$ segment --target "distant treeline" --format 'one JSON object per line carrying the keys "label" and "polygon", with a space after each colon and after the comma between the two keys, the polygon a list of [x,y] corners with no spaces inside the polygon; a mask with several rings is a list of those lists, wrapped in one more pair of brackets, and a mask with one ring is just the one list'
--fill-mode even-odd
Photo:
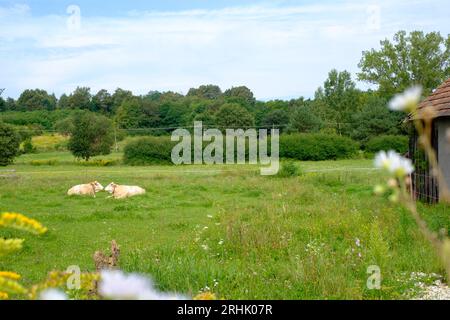
{"label": "distant treeline", "polygon": [[363,91],[357,88],[349,72],[332,70],[322,86],[317,89],[314,98],[308,99],[301,98],[289,100],[258,101],[251,90],[244,86],[233,87],[224,91],[217,85],[205,85],[190,89],[186,95],[172,92],[163,92],[151,91],[147,94],[137,96],[130,91],[119,88],[112,93],[102,89],[94,94],[89,87],[78,87],[74,92],[57,97],[43,90],[37,89],[24,91],[17,100],[10,98],[5,99],[0,96],[0,119],[25,129],[40,130],[52,130],[64,133],[67,128],[67,119],[77,110],[103,114],[113,120],[117,129],[125,130],[130,134],[145,134],[160,135],[169,133],[175,128],[192,126],[194,121],[203,121],[205,127],[234,128],[238,127],[277,128],[286,133],[300,133],[317,132],[342,135],[347,136],[364,144],[374,136],[403,134],[407,132],[402,124],[404,114],[389,111],[386,105],[395,93],[399,92],[414,84],[422,84],[425,95],[450,76],[450,37],[444,38],[438,33],[413,32],[409,34],[402,31],[394,36],[393,43],[387,40],[381,42],[381,50],[365,51],[359,65],[361,72],[357,74],[358,79],[377,85],[377,91]]}
{"label": "distant treeline", "polygon": [[217,85],[206,85],[191,89],[186,95],[170,92],[151,92],[147,95],[137,96],[130,91],[118,89],[112,94],[103,89],[93,96],[88,88],[78,88],[68,96],[64,95],[57,99],[43,90],[25,90],[16,102],[9,99],[0,117],[5,122],[38,132],[42,130],[62,132],[67,128],[65,120],[80,110],[104,114],[114,120],[118,129],[124,129],[130,134],[159,135],[170,132],[175,128],[192,126],[194,121],[203,121],[205,127],[232,128],[247,128],[251,127],[262,128],[278,128],[283,132],[319,132],[334,133],[348,136],[358,140],[366,140],[375,135],[382,134],[398,134],[402,132],[401,123],[403,115],[391,112],[386,108],[387,100],[377,92],[364,92],[357,89],[348,72],[339,72],[332,70],[324,88],[319,88],[314,99],[298,98],[287,101],[277,100],[264,102],[256,100],[251,90],[244,86],[231,88],[223,92]]}

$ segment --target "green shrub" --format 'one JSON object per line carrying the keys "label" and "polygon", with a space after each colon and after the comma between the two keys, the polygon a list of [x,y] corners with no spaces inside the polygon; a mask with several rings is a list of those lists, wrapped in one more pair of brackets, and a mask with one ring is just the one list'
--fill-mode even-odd
{"label": "green shrub", "polygon": [[280,165],[280,169],[277,175],[279,177],[283,177],[281,178],[288,177],[293,177],[300,176],[302,172],[301,171],[300,167],[293,161],[283,161]]}
{"label": "green shrub", "polygon": [[[358,144],[349,138],[334,135],[320,134],[308,134],[300,134],[284,135],[280,136],[280,157],[284,158],[300,160],[311,160],[315,161],[348,158],[356,156],[358,149]],[[135,138],[130,140],[124,147],[124,163],[131,165],[162,164],[167,163],[171,163],[171,151],[177,142],[171,142],[169,136],[159,136],[161,137],[147,136],[149,137]],[[270,151],[270,138],[267,144]],[[248,146],[246,149],[246,158],[248,155]],[[224,156],[227,153],[224,147]]]}
{"label": "green shrub", "polygon": [[118,164],[118,162],[117,160],[107,159],[94,159],[96,160],[92,160],[80,162],[76,163],[82,166],[93,166],[104,167],[113,166]]}
{"label": "green shrub", "polygon": [[0,121],[0,166],[6,166],[12,163],[15,157],[19,155],[20,139],[19,135],[13,127],[4,123]]}
{"label": "green shrub", "polygon": [[156,137],[148,136],[149,137],[144,137],[130,141],[124,148],[124,163],[130,165],[164,164],[171,163],[171,152],[173,147],[176,143],[171,141],[169,137],[164,136],[160,137]]}
{"label": "green shrub", "polygon": [[30,165],[35,166],[54,166],[58,164],[59,163],[58,160],[54,159],[50,159],[46,160],[31,160],[29,163]]}
{"label": "green shrub", "polygon": [[316,134],[300,134],[284,135],[280,136],[280,157],[306,161],[307,160],[317,161],[324,160],[333,160],[353,157],[358,152],[358,144],[349,138],[343,136],[323,134],[318,133]]}
{"label": "green shrub", "polygon": [[378,152],[382,150],[387,150],[385,151],[392,150],[396,151],[402,155],[408,151],[408,136],[390,135],[386,135],[384,136],[380,136],[370,139],[366,145],[366,151],[370,153],[374,153]]}
{"label": "green shrub", "polygon": [[36,151],[37,151],[32,142],[32,140],[30,137],[23,142],[22,148],[22,152],[23,154],[27,154],[36,153]]}

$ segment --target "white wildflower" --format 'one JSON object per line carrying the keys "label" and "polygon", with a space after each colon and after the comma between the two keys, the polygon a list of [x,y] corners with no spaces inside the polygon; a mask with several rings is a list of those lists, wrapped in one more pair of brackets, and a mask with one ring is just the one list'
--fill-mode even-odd
{"label": "white wildflower", "polygon": [[386,170],[393,174],[394,174],[398,177],[403,177],[410,174],[415,170],[410,159],[404,158],[398,154],[394,151],[391,150],[387,152],[382,151],[377,154],[374,162],[376,167]]}
{"label": "white wildflower", "polygon": [[122,272],[117,270],[113,271],[106,270],[101,272],[101,280],[99,284],[99,294],[104,298],[120,300],[138,300],[144,296],[148,296],[152,288],[150,280],[140,275],[134,274],[127,275]]}
{"label": "white wildflower", "polygon": [[66,294],[60,290],[52,288],[48,289],[47,289],[41,292],[39,298],[41,300],[68,300],[68,298]]}
{"label": "white wildflower", "polygon": [[214,217],[211,215],[207,215],[207,218],[212,219]]}
{"label": "white wildflower", "polygon": [[136,274],[130,274],[128,275],[118,270],[105,270],[101,272],[101,280],[99,284],[99,294],[104,298],[116,300],[183,300],[188,298],[174,293],[163,293],[154,288],[151,281],[146,277]]}
{"label": "white wildflower", "polygon": [[224,244],[224,240],[222,238],[218,243],[219,245],[223,245]]}
{"label": "white wildflower", "polygon": [[361,246],[360,239],[356,238],[355,241],[356,246],[359,247]]}
{"label": "white wildflower", "polygon": [[209,246],[207,244],[204,244],[200,247],[204,248],[202,249],[206,251],[209,250]]}
{"label": "white wildflower", "polygon": [[389,108],[394,111],[402,111],[411,112],[415,110],[417,106],[420,101],[422,93],[422,86],[415,86],[408,89],[404,92],[395,96],[389,103]]}
{"label": "white wildflower", "polygon": [[390,160],[386,152],[384,151],[379,151],[381,152],[377,153],[374,159],[374,163],[375,167],[386,170],[389,170],[390,166]]}
{"label": "white wildflower", "polygon": [[391,171],[393,173],[398,177],[404,177],[413,173],[414,169],[414,167],[411,160],[401,157],[397,161],[392,164]]}

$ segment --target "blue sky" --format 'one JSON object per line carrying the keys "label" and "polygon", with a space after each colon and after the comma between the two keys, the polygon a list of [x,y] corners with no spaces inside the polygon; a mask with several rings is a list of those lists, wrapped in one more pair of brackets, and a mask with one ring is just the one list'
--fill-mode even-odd
{"label": "blue sky", "polygon": [[[103,87],[111,91],[118,87],[132,90],[137,94],[143,94],[151,90],[169,90],[184,93],[191,87],[211,83],[220,85],[224,89],[232,86],[246,85],[253,90],[258,99],[288,98],[302,96],[311,97],[332,68],[351,71],[355,76],[362,51],[378,46],[380,40],[391,37],[398,30],[440,31],[445,37],[450,31],[448,16],[450,0],[382,0],[298,1],[174,0],[90,1],[26,0],[20,1],[0,0],[0,88],[6,88],[5,96],[17,97],[25,88],[43,88],[58,95],[70,92],[77,86],[89,86],[95,92]],[[357,83],[362,88],[368,87],[363,83]]]}

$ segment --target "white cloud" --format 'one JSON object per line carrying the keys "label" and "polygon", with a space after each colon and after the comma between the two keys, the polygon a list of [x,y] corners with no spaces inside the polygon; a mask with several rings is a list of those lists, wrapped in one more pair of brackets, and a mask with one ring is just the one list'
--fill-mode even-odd
{"label": "white cloud", "polygon": [[30,12],[30,8],[28,5],[24,4],[16,4],[10,7],[0,7],[0,18],[10,17],[25,16],[29,14]]}
{"label": "white cloud", "polygon": [[26,88],[40,87],[59,94],[73,90],[78,85],[90,86],[95,90],[102,88],[112,90],[120,86],[142,94],[151,90],[170,90],[186,92],[190,87],[214,82],[223,88],[244,84],[250,87],[260,99],[266,98],[311,95],[322,82],[331,68],[346,69],[355,73],[362,51],[378,45],[379,40],[389,37],[400,28],[409,29],[421,24],[445,32],[449,31],[445,20],[434,19],[434,24],[429,24],[432,17],[424,15],[423,11],[406,13],[415,4],[420,7],[423,3],[402,0],[395,3],[388,1],[377,2],[380,12],[379,25],[374,29],[368,22],[372,1],[361,1],[352,0],[334,4],[310,5],[286,7],[264,5],[210,10],[194,10],[174,12],[130,12],[122,17],[81,17],[81,29],[72,31],[67,28],[67,16],[34,17],[27,6],[16,6],[9,8],[0,8],[0,61],[1,70],[0,87],[8,87],[7,94],[15,96]]}

